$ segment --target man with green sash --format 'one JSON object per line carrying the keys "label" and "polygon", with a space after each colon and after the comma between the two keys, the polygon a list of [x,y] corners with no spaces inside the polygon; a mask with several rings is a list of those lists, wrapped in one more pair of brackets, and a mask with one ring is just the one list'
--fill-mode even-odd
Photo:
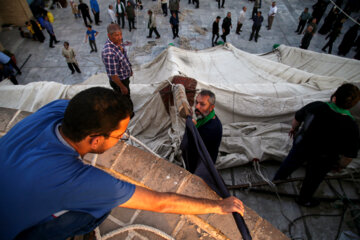
{"label": "man with green sash", "polygon": [[222,135],[222,125],[218,117],[216,116],[214,108],[215,108],[215,94],[208,90],[201,90],[201,91],[196,98],[195,107],[195,113],[198,120],[193,120],[204,143],[214,163],[215,163],[218,155],[218,152],[221,141]]}
{"label": "man with green sash", "polygon": [[328,172],[335,169],[339,170],[346,167],[357,155],[359,140],[359,130],[354,118],[348,110],[356,105],[360,98],[360,90],[352,84],[347,83],[340,86],[331,97],[329,102],[321,102],[317,101],[308,104],[295,113],[289,136],[294,138],[293,146],[288,155],[279,168],[273,180],[279,180],[286,179],[293,172],[306,162],[306,172],[299,196],[295,201],[300,205],[307,207],[312,207],[318,205],[319,201],[313,197],[316,190]]}

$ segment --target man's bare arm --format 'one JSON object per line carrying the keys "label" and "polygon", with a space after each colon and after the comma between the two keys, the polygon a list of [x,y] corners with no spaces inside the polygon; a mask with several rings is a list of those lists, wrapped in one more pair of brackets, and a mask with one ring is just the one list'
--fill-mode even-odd
{"label": "man's bare arm", "polygon": [[244,207],[242,202],[238,199],[234,197],[230,197],[222,200],[212,200],[199,198],[195,198],[187,196],[174,193],[168,193],[156,192],[136,185],[136,189],[132,197],[125,203],[119,206],[124,208],[139,209],[164,213],[191,214],[207,214],[209,213],[226,214],[234,212],[239,212],[242,216],[244,213]]}
{"label": "man's bare arm", "polygon": [[121,91],[121,92],[123,95],[127,95],[128,94],[128,90],[117,75],[112,75],[111,78],[112,81],[120,87]]}

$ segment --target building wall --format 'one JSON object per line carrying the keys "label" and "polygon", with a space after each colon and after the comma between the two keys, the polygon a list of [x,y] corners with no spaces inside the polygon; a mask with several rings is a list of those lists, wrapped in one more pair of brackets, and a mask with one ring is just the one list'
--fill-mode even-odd
{"label": "building wall", "polygon": [[27,21],[33,16],[28,4],[26,0],[1,0],[0,3],[0,23],[1,25],[6,24],[12,24],[17,26],[21,26],[25,25],[26,20]]}

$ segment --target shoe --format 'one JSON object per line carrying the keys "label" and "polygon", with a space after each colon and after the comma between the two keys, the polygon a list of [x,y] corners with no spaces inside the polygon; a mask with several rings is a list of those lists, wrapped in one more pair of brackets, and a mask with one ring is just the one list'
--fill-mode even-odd
{"label": "shoe", "polygon": [[90,53],[94,52],[94,50],[91,50]]}
{"label": "shoe", "polygon": [[257,42],[257,39],[255,39],[255,42]]}
{"label": "shoe", "polygon": [[240,35],[240,33],[238,32],[235,33],[238,35]]}
{"label": "shoe", "polygon": [[97,50],[94,51],[97,52]]}
{"label": "shoe", "polygon": [[78,71],[78,73],[81,73],[81,71]]}
{"label": "shoe", "polygon": [[59,43],[61,41],[55,41],[55,44]]}
{"label": "shoe", "polygon": [[238,30],[241,32],[242,32],[242,30]]}
{"label": "shoe", "polygon": [[56,48],[54,46],[50,46],[50,48]]}
{"label": "shoe", "polygon": [[132,28],[136,30],[137,28],[136,27]]}
{"label": "shoe", "polygon": [[312,198],[311,200],[307,201],[299,200],[301,199],[297,198],[296,197],[295,202],[298,204],[305,207],[314,207],[319,205],[320,204],[319,200]]}
{"label": "shoe", "polygon": [[147,36],[147,38],[153,38],[151,36]]}
{"label": "shoe", "polygon": [[155,38],[158,39],[161,37],[159,36],[157,37]]}
{"label": "shoe", "polygon": [[17,74],[21,75],[23,73],[20,71],[18,71]]}
{"label": "shoe", "polygon": [[76,71],[72,71],[71,74],[74,74],[75,72]]}
{"label": "shoe", "polygon": [[177,38],[175,37],[177,36],[173,36],[173,39]]}
{"label": "shoe", "polygon": [[103,21],[99,20],[99,24],[100,23]]}
{"label": "shoe", "polygon": [[100,26],[100,24],[96,23],[97,26]]}
{"label": "shoe", "polygon": [[326,52],[326,50],[324,48],[320,49],[324,52]]}
{"label": "shoe", "polygon": [[295,33],[298,33],[298,31],[295,31]]}

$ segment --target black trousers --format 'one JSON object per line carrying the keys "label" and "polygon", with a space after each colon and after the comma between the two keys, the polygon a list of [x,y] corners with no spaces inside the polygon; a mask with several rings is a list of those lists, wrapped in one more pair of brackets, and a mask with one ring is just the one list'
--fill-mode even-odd
{"label": "black trousers", "polygon": [[321,49],[325,51],[326,48],[329,47],[328,53],[331,54],[334,41],[336,40],[336,38],[334,39],[330,39],[327,43],[327,44]]}
{"label": "black trousers", "polygon": [[241,29],[243,25],[242,23],[237,23],[236,33],[239,34]]}
{"label": "black trousers", "polygon": [[161,7],[162,5],[162,9],[164,16],[167,16],[168,14],[167,7],[167,3],[162,3]]}
{"label": "black trousers", "polygon": [[89,40],[89,44],[91,48],[91,50],[97,52],[97,50],[96,41],[94,40]]}
{"label": "black trousers", "polygon": [[223,7],[224,7],[225,0],[222,0],[222,3],[220,6],[220,2],[221,0],[218,0],[218,8]]}
{"label": "black trousers", "polygon": [[82,12],[82,15],[84,22],[85,25],[88,26],[87,20],[88,18],[91,24],[93,22],[89,14],[90,13],[83,14]]}
{"label": "black trousers", "polygon": [[120,27],[120,18],[121,20],[121,27],[124,28],[125,24],[125,18],[123,13],[117,15],[118,24]]}
{"label": "black trousers", "polygon": [[156,37],[160,37],[160,35],[157,30],[156,27],[154,28],[155,27],[149,29],[149,37],[151,37],[153,32],[156,32],[154,33],[158,36]]}
{"label": "black trousers", "polygon": [[273,180],[283,180],[290,176],[292,172],[293,172],[305,163],[307,163],[306,168],[306,172],[305,176],[300,192],[300,197],[299,197],[301,201],[310,201],[318,187],[326,175],[333,167],[337,160],[335,157],[319,156],[311,154],[307,154],[305,149],[298,148],[297,145],[293,146],[288,155],[285,159],[276,173]]}
{"label": "black trousers", "polygon": [[296,31],[297,32],[300,34],[301,34],[306,24],[306,20],[300,20]]}
{"label": "black trousers", "polygon": [[135,29],[135,19],[128,19],[129,25],[129,30],[131,31],[132,28]]}
{"label": "black trousers", "polygon": [[251,14],[251,19],[255,16],[257,15],[258,9],[257,7],[253,7],[252,16]]}
{"label": "black trousers", "polygon": [[52,47],[54,42],[58,42],[57,41],[55,34],[50,34],[48,31],[50,38],[49,43],[49,47]]}
{"label": "black trousers", "polygon": [[253,39],[254,35],[255,32],[255,41],[257,42],[258,37],[261,26],[255,27],[257,26],[252,26],[252,31],[249,41],[250,41]]}
{"label": "black trousers", "polygon": [[226,43],[226,36],[230,33],[230,29],[225,29],[225,31],[221,36],[225,43]]}
{"label": "black trousers", "polygon": [[[75,63],[69,63],[68,61],[67,65],[68,63],[68,66],[72,73],[75,72],[75,70],[77,71],[78,73],[82,73],[81,72],[77,64]],[[74,67],[75,69],[74,71]]]}
{"label": "black trousers", "polygon": [[[219,33],[213,33],[212,38],[212,45],[214,46],[215,43],[217,43],[219,37]],[[215,35],[216,37],[215,41],[214,42]]]}
{"label": "black trousers", "polygon": [[100,12],[98,12],[94,13],[95,24],[96,23],[98,25],[100,21]]}
{"label": "black trousers", "polygon": [[173,38],[180,37],[178,35],[179,29],[179,25],[173,25],[172,30],[173,34]]}
{"label": "black trousers", "polygon": [[[129,86],[130,82],[129,78],[126,79],[121,81],[126,88],[127,88],[128,92],[127,96],[126,94],[125,96],[129,99],[132,106],[133,106],[133,103],[131,99],[130,92],[130,88]],[[116,83],[111,80],[109,80],[110,85],[116,93],[123,95],[123,93],[122,93],[120,88]],[[131,118],[133,116],[132,114]]]}
{"label": "black trousers", "polygon": [[9,64],[15,69],[17,69],[15,70],[19,73],[21,73],[21,71],[12,59],[10,57],[10,61],[7,63]]}

